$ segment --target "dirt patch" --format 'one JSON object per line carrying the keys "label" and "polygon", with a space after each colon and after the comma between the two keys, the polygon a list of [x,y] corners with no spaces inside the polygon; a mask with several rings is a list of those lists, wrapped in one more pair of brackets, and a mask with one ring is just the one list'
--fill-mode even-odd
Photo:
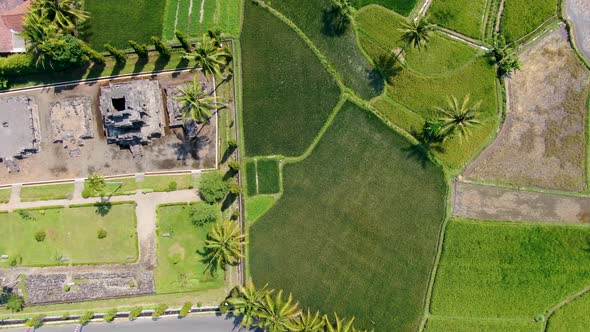
{"label": "dirt patch", "polygon": [[455,193],[454,198],[453,214],[460,216],[471,218],[495,220],[530,221],[561,222],[590,222],[590,198],[575,197],[524,191],[493,186],[456,182],[454,188]]}
{"label": "dirt patch", "polygon": [[465,178],[489,180],[521,186],[528,186],[575,191],[585,190],[585,163],[587,98],[590,90],[590,74],[570,46],[566,29],[561,29],[549,35],[522,55],[521,60],[524,66],[508,81],[509,99],[509,109],[506,122],[495,143],[482,154],[465,172]]}

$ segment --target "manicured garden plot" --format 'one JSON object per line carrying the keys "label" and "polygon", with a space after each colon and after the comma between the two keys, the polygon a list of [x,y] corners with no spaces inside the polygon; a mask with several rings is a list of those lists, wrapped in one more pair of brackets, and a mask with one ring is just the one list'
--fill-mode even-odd
{"label": "manicured garden plot", "polygon": [[502,14],[501,23],[501,34],[505,37],[507,42],[512,42],[532,32],[541,25],[545,21],[551,17],[557,15],[559,0],[507,0]]}
{"label": "manicured garden plot", "polygon": [[562,190],[581,191],[586,188],[586,140],[587,134],[585,125],[588,109],[587,102],[590,91],[590,73],[571,48],[566,30],[560,29],[547,36],[519,57],[523,63],[521,70],[513,74],[509,87],[509,95],[510,106],[505,127],[498,138],[482,157],[475,162],[465,174],[466,178],[477,179],[528,187],[533,186]]}
{"label": "manicured garden plot", "polygon": [[21,188],[20,195],[21,201],[28,201],[51,200],[64,199],[69,198],[73,194],[74,188],[74,183],[68,183],[66,184],[43,185],[39,186],[24,186]]}
{"label": "manicured garden plot", "polygon": [[[157,293],[166,293],[184,291],[204,290],[222,287],[224,283],[224,274],[222,270],[214,277],[207,273],[203,273],[207,265],[202,262],[203,256],[198,253],[203,251],[207,234],[211,228],[212,224],[197,227],[192,224],[189,217],[188,205],[160,206],[157,211],[158,221],[157,229],[158,239],[157,253],[158,257],[157,267],[154,276]],[[166,232],[171,236],[163,236]]]}
{"label": "manicured garden plot", "polygon": [[547,331],[551,332],[570,331],[586,331],[590,325],[590,317],[588,314],[590,311],[590,294],[587,293],[580,297],[560,308],[549,319]]}
{"label": "manicured garden plot", "polygon": [[243,81],[248,83],[243,85],[243,122],[246,154],[250,156],[281,154],[288,156],[297,156],[303,154],[318,133],[337,104],[340,92],[336,83],[322,65],[315,55],[296,33],[266,10],[246,1],[244,30],[241,37],[242,51],[242,70]]}
{"label": "manicured garden plot", "polygon": [[567,297],[579,291],[590,284],[590,266],[588,262],[588,240],[590,236],[590,228],[586,227],[510,223],[473,221],[455,219],[449,222],[446,232],[444,246],[433,293],[431,311],[434,316],[443,316],[473,318],[510,318],[531,319],[547,310]]}
{"label": "manicured garden plot", "polygon": [[276,201],[275,197],[269,195],[267,196],[261,196],[251,197],[247,198],[245,202],[246,220],[248,222],[254,222],[270,209]]}
{"label": "manicured garden plot", "polygon": [[163,24],[166,1],[158,0],[136,0],[132,1],[110,0],[84,0],[84,9],[89,12],[90,17],[87,22],[89,29],[86,38],[90,45],[99,50],[104,50],[103,45],[107,43],[120,48],[129,48],[128,40],[134,40],[141,43],[149,43],[151,36],[158,36],[162,35]]}
{"label": "manicured garden plot", "polygon": [[373,115],[350,104],[345,104],[333,123],[310,156],[301,162],[284,166],[284,193],[280,200],[250,228],[250,260],[251,274],[255,283],[291,292],[303,305],[329,313],[336,311],[340,316],[355,316],[359,327],[384,331],[397,331],[416,330],[423,310],[423,302],[436,249],[439,232],[444,218],[446,185],[441,171],[427,162],[424,166],[407,155],[408,142],[393,132]]}
{"label": "manicured garden plot", "polygon": [[256,167],[256,161],[249,161],[246,165],[247,188],[247,191],[248,195],[253,196],[257,194],[258,193],[256,177],[257,176]]}
{"label": "manicured garden plot", "polygon": [[5,203],[9,201],[10,200],[11,192],[11,188],[6,188],[8,189],[0,189],[0,203]]}
{"label": "manicured garden plot", "polygon": [[445,332],[449,331],[458,332],[471,332],[475,331],[482,332],[500,332],[504,331],[517,332],[537,332],[542,331],[542,323],[536,323],[531,319],[528,321],[504,321],[498,320],[484,321],[472,320],[450,319],[440,319],[440,318],[430,316],[425,329],[426,332]]}
{"label": "manicured garden plot", "polygon": [[258,194],[272,194],[280,192],[280,182],[279,165],[277,160],[257,160],[257,162]]}
{"label": "manicured garden plot", "polygon": [[332,4],[332,0],[274,0],[271,5],[290,19],[308,36],[340,74],[344,84],[350,88],[360,97],[367,100],[381,94],[383,89],[383,81],[377,71],[373,69],[358,47],[353,29],[340,36],[333,36],[325,33],[323,14]]}
{"label": "manicured garden plot", "polygon": [[351,2],[356,8],[360,8],[367,5],[374,4],[380,5],[384,7],[392,10],[402,15],[407,16],[409,15],[416,5],[417,0],[353,0],[349,2]]}
{"label": "manicured garden plot", "polygon": [[[64,264],[59,259],[68,258],[67,264],[130,263],[128,256],[137,257],[137,242],[135,208],[135,204],[112,204],[105,215],[101,215],[94,206],[65,208],[53,208],[34,210],[24,210],[26,212],[0,213],[0,223],[5,234],[11,234],[0,241],[0,252],[11,257],[21,256],[23,266],[52,265]],[[47,234],[43,242],[36,242],[35,234],[42,230]],[[98,229],[105,229],[108,237],[101,239],[97,238]]]}
{"label": "manicured garden plot", "polygon": [[[182,175],[167,175],[145,176],[143,181],[137,182],[135,178],[125,178],[105,179],[106,185],[104,192],[105,196],[131,195],[136,193],[139,190],[159,192],[190,189],[195,186],[196,179],[189,174],[184,174]],[[85,189],[88,189],[88,185],[85,183]],[[100,194],[94,194],[95,198]]]}
{"label": "manicured garden plot", "polygon": [[433,22],[437,24],[476,39],[482,38],[485,13],[488,0],[472,0],[467,3],[463,0],[433,0],[432,4],[429,10],[430,16]]}

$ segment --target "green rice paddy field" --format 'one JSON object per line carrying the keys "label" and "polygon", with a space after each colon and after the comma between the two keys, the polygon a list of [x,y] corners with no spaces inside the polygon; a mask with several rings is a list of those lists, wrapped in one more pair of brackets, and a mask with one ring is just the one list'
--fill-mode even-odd
{"label": "green rice paddy field", "polygon": [[297,156],[303,154],[325,123],[339,99],[340,92],[337,85],[316,56],[294,31],[267,11],[247,1],[244,30],[241,37],[242,51],[242,80],[249,83],[243,85],[243,119],[246,154],[250,156],[274,155]]}
{"label": "green rice paddy field", "polygon": [[360,8],[367,5],[374,4],[380,5],[384,7],[392,10],[397,12],[402,15],[407,16],[409,15],[416,5],[417,0],[353,0],[349,1],[357,8]]}
{"label": "green rice paddy field", "polygon": [[505,37],[507,42],[513,42],[526,35],[532,32],[544,22],[551,17],[557,15],[559,3],[559,0],[510,0],[506,1],[505,8],[502,15],[501,26],[501,33]]}
{"label": "green rice paddy field", "polygon": [[[164,39],[169,40],[174,39],[175,30],[179,30],[191,36],[199,36],[209,30],[218,31],[227,36],[237,37],[240,32],[240,13],[242,5],[242,1],[230,0],[166,0],[166,4],[163,34]],[[201,18],[201,4],[203,7],[203,14]]]}
{"label": "green rice paddy field", "polygon": [[327,313],[336,312],[341,316],[356,317],[358,327],[387,331],[407,331],[416,329],[422,314],[424,298],[436,249],[436,244],[445,212],[446,185],[441,170],[428,163],[423,166],[417,161],[408,157],[409,144],[373,115],[351,104],[345,104],[311,155],[301,162],[285,165],[283,171],[284,191],[282,196],[269,211],[257,220],[250,230],[250,271],[255,283],[289,291],[304,306]]}
{"label": "green rice paddy field", "polygon": [[470,0],[467,4],[465,0],[433,0],[431,7],[429,9],[429,14],[433,22],[442,26],[461,33],[467,36],[477,39],[481,39],[483,32],[483,25],[486,14],[487,2],[490,0]]}

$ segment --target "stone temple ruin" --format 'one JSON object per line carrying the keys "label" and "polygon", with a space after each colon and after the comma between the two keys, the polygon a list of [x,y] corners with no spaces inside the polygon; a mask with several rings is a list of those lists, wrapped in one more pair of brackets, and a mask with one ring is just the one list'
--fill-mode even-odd
{"label": "stone temple ruin", "polygon": [[101,88],[100,99],[100,109],[106,137],[108,143],[117,144],[122,147],[128,147],[135,156],[142,156],[141,146],[150,143],[153,138],[164,136],[163,121],[164,104],[159,82],[150,80],[138,80],[122,83],[114,83]]}
{"label": "stone temple ruin", "polygon": [[65,98],[50,105],[50,118],[52,134],[52,139],[54,143],[62,142],[64,148],[69,149],[69,153],[71,157],[80,156],[80,151],[79,147],[84,145],[83,139],[93,139],[93,120],[91,102],[91,98],[82,96],[78,97]]}
{"label": "stone temple ruin", "polygon": [[18,172],[19,168],[14,162],[15,159],[23,159],[39,150],[40,139],[38,106],[32,98],[27,96],[12,96],[0,98],[0,142],[0,161],[4,162],[11,172]]}

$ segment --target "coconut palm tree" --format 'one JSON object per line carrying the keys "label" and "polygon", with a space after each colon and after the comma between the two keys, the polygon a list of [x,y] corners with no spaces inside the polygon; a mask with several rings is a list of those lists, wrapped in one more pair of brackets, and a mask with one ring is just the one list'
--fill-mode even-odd
{"label": "coconut palm tree", "polygon": [[232,55],[226,48],[222,47],[216,34],[211,33],[211,35],[207,34],[203,35],[202,41],[198,43],[193,53],[186,53],[184,56],[185,59],[196,61],[196,65],[200,67],[205,76],[221,77],[225,69],[233,59]]}
{"label": "coconut palm tree", "polygon": [[336,319],[332,323],[328,317],[329,316],[324,315],[325,326],[326,328],[326,332],[352,332],[356,331],[352,325],[355,319],[354,316],[351,320],[343,319],[339,318],[337,314],[335,312],[334,314],[334,318]]}
{"label": "coconut palm tree", "polygon": [[27,43],[26,44],[28,53],[32,54],[36,65],[43,65],[47,62],[48,58],[43,50],[47,46],[46,44],[57,36],[57,29],[54,24],[50,22],[47,18],[40,14],[35,12],[31,12],[25,16],[23,24],[24,30],[22,34]]}
{"label": "coconut palm tree", "polygon": [[461,139],[469,135],[471,128],[480,125],[481,123],[478,119],[481,102],[471,105],[470,102],[470,96],[468,95],[464,97],[463,102],[461,102],[455,97],[448,98],[448,105],[446,108],[440,107],[435,108],[444,115],[439,119],[442,123],[441,129],[441,133],[446,136],[452,136],[457,135]]}
{"label": "coconut palm tree", "polygon": [[244,256],[241,250],[245,242],[246,235],[241,233],[240,227],[238,223],[233,221],[225,221],[216,224],[208,234],[205,243],[205,256],[204,260],[207,264],[205,272],[209,271],[213,274],[220,269],[224,269],[226,265],[233,265],[238,263],[239,259],[244,257]]}
{"label": "coconut palm tree", "polygon": [[297,303],[293,303],[292,295],[290,293],[286,301],[283,300],[283,291],[281,290],[273,297],[271,296],[271,292],[267,292],[260,302],[260,310],[258,314],[258,321],[257,326],[262,328],[266,331],[273,332],[293,331],[297,329],[294,321],[301,312]]}
{"label": "coconut palm tree", "polygon": [[308,307],[306,312],[299,315],[294,321],[295,325],[295,329],[292,331],[303,332],[323,332],[324,330],[325,322],[321,315],[317,312],[312,315]]}
{"label": "coconut palm tree", "polygon": [[245,286],[239,286],[234,288],[227,299],[220,305],[220,308],[229,308],[234,316],[241,318],[240,325],[247,330],[256,322],[258,316],[261,311],[261,304],[264,297],[273,291],[268,290],[266,285],[258,290],[250,280]]}
{"label": "coconut palm tree", "polygon": [[397,55],[395,59],[398,60],[401,55],[410,45],[414,48],[419,50],[426,47],[435,28],[429,21],[427,17],[422,17],[415,19],[409,18],[404,22],[399,30],[402,34],[400,38],[401,41],[405,42],[404,46]]}
{"label": "coconut palm tree", "polygon": [[179,87],[180,94],[176,99],[181,103],[183,111],[183,121],[185,124],[190,121],[193,121],[197,123],[209,123],[209,119],[212,115],[212,111],[222,108],[224,105],[217,102],[215,98],[204,91],[202,86],[195,75],[192,83],[188,83],[186,87]]}
{"label": "coconut palm tree", "polygon": [[88,18],[88,13],[80,9],[81,5],[79,0],[33,0],[31,7],[31,11],[45,17],[59,29],[59,31],[67,33],[72,33],[76,31],[76,26],[84,21]]}

